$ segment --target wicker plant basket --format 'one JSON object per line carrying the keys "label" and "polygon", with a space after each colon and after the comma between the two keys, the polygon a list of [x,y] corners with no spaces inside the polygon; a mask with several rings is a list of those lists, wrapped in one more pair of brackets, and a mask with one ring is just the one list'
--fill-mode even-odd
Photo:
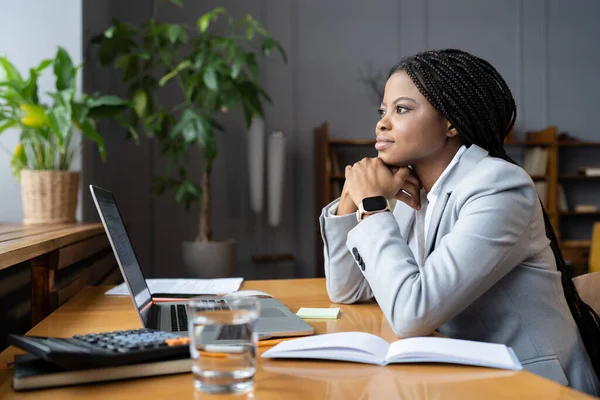
{"label": "wicker plant basket", "polygon": [[24,218],[24,224],[41,224],[74,223],[78,197],[79,172],[67,171],[47,171],[21,170],[21,180],[22,198]]}

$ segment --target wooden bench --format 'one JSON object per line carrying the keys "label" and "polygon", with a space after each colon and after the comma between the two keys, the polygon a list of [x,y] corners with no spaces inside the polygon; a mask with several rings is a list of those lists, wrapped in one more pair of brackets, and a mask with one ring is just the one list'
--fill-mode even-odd
{"label": "wooden bench", "polygon": [[[0,224],[0,272],[10,272],[29,268],[31,275],[31,325],[35,325],[84,287],[90,285],[119,283],[122,278],[102,224],[67,224],[36,226],[9,224]],[[10,291],[6,287],[4,292]]]}

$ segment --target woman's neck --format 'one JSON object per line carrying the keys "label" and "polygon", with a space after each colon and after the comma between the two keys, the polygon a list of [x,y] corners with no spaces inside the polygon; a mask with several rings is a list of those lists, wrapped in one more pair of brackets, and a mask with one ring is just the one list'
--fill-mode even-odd
{"label": "woman's neck", "polygon": [[413,165],[413,169],[426,192],[429,193],[435,183],[452,160],[463,143],[459,140],[453,140],[453,138],[447,141],[447,145],[427,159],[417,164]]}

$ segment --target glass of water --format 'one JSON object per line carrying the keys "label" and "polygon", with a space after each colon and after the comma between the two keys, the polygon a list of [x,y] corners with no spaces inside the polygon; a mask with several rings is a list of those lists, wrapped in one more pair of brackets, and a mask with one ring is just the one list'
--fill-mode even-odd
{"label": "glass of water", "polygon": [[260,311],[259,299],[254,297],[232,298],[223,299],[217,296],[201,296],[189,300],[188,307],[188,313],[190,344],[190,351],[192,359],[192,370],[194,377],[194,384],[197,391],[208,393],[235,393],[246,392],[252,388],[256,369],[256,359],[258,334],[255,330]]}

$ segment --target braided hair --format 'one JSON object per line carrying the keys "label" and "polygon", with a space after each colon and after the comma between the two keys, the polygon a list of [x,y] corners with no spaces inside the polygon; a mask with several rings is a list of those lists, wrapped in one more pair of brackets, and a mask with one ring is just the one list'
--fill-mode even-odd
{"label": "braided hair", "polygon": [[[504,139],[513,127],[516,119],[516,105],[510,90],[503,78],[490,63],[469,53],[454,49],[426,51],[404,59],[391,69],[389,76],[397,72],[404,71],[432,106],[440,112],[456,129],[466,145],[475,144],[487,150],[490,156],[503,159],[511,163],[516,164],[507,154],[504,148]],[[579,330],[597,376],[600,376],[600,318],[580,297],[573,283],[570,268],[566,265],[561,253],[556,236],[542,203],[542,208],[546,232],[561,276],[562,285],[567,303]]]}

